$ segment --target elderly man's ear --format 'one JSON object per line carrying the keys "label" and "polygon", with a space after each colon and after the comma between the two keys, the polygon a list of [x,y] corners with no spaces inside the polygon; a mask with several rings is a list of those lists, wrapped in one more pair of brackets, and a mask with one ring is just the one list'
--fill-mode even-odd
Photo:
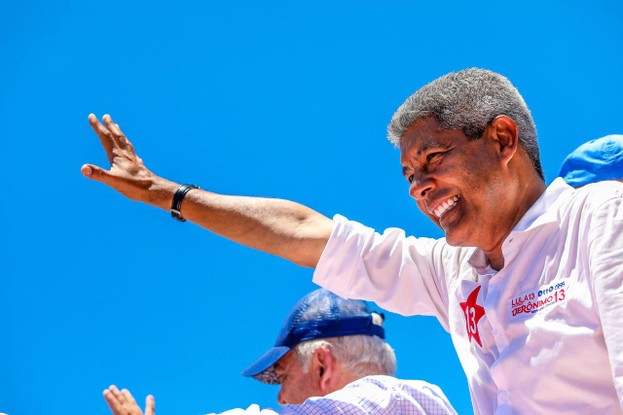
{"label": "elderly man's ear", "polygon": [[313,375],[317,388],[325,394],[330,393],[340,388],[342,386],[337,386],[340,376],[338,372],[339,366],[335,358],[329,349],[325,347],[321,347],[316,349],[313,355],[310,370]]}

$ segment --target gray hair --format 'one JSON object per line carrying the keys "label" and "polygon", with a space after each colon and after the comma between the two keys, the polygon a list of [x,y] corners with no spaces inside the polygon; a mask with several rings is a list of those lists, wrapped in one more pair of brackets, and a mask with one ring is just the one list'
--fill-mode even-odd
{"label": "gray hair", "polygon": [[391,346],[379,337],[364,335],[352,335],[348,336],[329,338],[306,341],[298,344],[295,348],[295,352],[305,374],[308,370],[311,358],[314,352],[321,347],[325,347],[329,349],[337,361],[351,374],[362,377],[370,375],[380,374],[394,376],[396,372],[396,359],[394,351]]}
{"label": "gray hair", "polygon": [[[396,357],[393,348],[380,337],[368,335],[350,335],[346,336],[310,340],[302,342],[296,345],[294,349],[298,360],[305,373],[309,368],[309,363],[314,352],[321,347],[328,348],[341,365],[353,375],[364,377],[368,375],[381,374],[395,376],[396,370]],[[302,320],[317,314],[319,310],[325,310],[328,306],[329,298],[325,296],[314,301],[311,305],[301,316]],[[340,311],[344,313],[353,312],[361,312],[368,307],[364,302],[340,299]],[[377,313],[372,312],[373,324],[382,326],[383,317]]]}
{"label": "gray hair", "polygon": [[418,120],[428,117],[434,117],[444,129],[460,129],[470,139],[474,140],[480,138],[488,124],[499,115],[509,116],[516,123],[518,130],[519,142],[530,158],[534,168],[541,178],[545,180],[540,158],[536,129],[531,113],[521,95],[506,77],[491,71],[477,68],[472,68],[444,75],[421,88],[408,98],[396,111],[388,127],[388,138],[395,146],[399,146],[405,131]]}

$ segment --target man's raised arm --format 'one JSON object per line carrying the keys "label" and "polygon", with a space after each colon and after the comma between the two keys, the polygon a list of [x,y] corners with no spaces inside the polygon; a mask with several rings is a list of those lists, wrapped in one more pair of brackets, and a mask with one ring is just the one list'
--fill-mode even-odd
{"label": "man's raised arm", "polygon": [[[181,211],[184,218],[220,235],[239,243],[282,257],[303,266],[315,267],[325,246],[333,228],[333,221],[317,212],[300,204],[287,200],[252,197],[222,195],[199,189],[192,189],[184,197]],[[180,185],[158,176],[146,168],[142,160],[137,155],[132,145],[108,114],[102,117],[103,124],[91,113],[87,119],[100,139],[110,163],[110,171],[91,164],[83,165],[81,171],[84,176],[106,184],[130,199],[140,201],[170,211],[173,197]]]}

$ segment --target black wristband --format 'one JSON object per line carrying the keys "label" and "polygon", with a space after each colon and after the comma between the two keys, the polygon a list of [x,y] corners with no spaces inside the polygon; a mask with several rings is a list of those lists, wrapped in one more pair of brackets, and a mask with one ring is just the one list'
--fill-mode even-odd
{"label": "black wristband", "polygon": [[199,188],[198,186],[191,184],[183,184],[178,188],[173,197],[170,211],[173,218],[177,220],[183,222],[187,220],[183,218],[181,212],[181,205],[183,200],[185,196],[190,190]]}

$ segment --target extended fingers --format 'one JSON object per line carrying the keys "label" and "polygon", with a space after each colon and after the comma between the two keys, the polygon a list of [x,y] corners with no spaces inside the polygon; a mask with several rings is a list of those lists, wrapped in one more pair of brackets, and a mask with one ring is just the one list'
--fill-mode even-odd
{"label": "extended fingers", "polygon": [[102,118],[106,128],[112,133],[115,142],[119,147],[124,148],[134,153],[134,148],[131,142],[127,138],[121,130],[118,124],[114,122],[109,114],[105,114]]}
{"label": "extended fingers", "polygon": [[113,148],[118,145],[115,141],[114,136],[111,131],[106,128],[97,118],[94,114],[89,114],[88,119],[91,126],[100,139],[109,160],[112,164],[113,154]]}
{"label": "extended fingers", "polygon": [[118,414],[121,412],[122,408],[125,398],[117,388],[115,385],[111,385],[110,387],[104,390],[103,394],[106,401],[111,410],[114,414]]}
{"label": "extended fingers", "polygon": [[121,402],[125,400],[125,398],[121,392],[115,385],[112,385],[104,391],[105,396],[107,394],[112,398]]}
{"label": "extended fingers", "polygon": [[134,398],[129,391],[130,390],[124,389],[122,391],[121,389],[121,394],[124,398],[126,403],[130,403],[129,404],[138,406]]}
{"label": "extended fingers", "polygon": [[105,114],[102,118],[105,126],[113,135],[115,139],[118,143],[122,145],[126,145],[129,143],[127,139],[121,130],[118,124],[114,122],[109,114]]}
{"label": "extended fingers", "polygon": [[[142,411],[131,394],[127,389],[119,390],[115,385],[111,385],[110,387],[104,390],[103,395],[109,407],[114,415],[142,415]],[[155,404],[153,396],[149,395],[146,401],[146,415],[155,415]],[[151,404],[149,403],[151,396]]]}
{"label": "extended fingers", "polygon": [[153,395],[149,395],[146,397],[145,410],[145,415],[155,415],[155,399]]}

